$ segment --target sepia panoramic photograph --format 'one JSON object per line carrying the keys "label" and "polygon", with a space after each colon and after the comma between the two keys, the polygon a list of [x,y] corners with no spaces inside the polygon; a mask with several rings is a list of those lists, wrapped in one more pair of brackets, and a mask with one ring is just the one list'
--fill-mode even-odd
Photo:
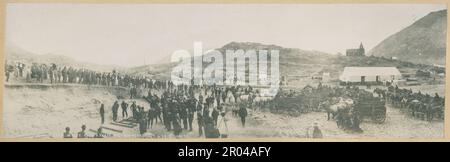
{"label": "sepia panoramic photograph", "polygon": [[445,94],[445,70],[447,30],[447,4],[199,4],[129,4],[11,3],[6,5],[5,19],[4,78],[2,120],[2,138],[112,138],[177,139],[232,138],[323,138],[327,139],[390,138],[444,138]]}

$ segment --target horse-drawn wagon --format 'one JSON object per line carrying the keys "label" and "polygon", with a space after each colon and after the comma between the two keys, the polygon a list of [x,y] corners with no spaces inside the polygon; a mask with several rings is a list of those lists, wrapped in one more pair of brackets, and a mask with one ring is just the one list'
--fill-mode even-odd
{"label": "horse-drawn wagon", "polygon": [[299,113],[301,114],[311,112],[313,111],[318,112],[323,110],[321,103],[327,100],[329,96],[330,92],[326,90],[318,89],[314,89],[307,87],[298,92],[291,91],[290,93],[276,96],[273,100],[271,100],[269,104],[273,111],[279,111],[292,112],[291,114]]}
{"label": "horse-drawn wagon", "polygon": [[366,119],[378,123],[383,123],[386,118],[386,113],[385,100],[380,97],[374,97],[373,93],[358,89],[354,91],[351,95],[348,94],[343,97],[336,97],[332,98],[328,101],[321,103],[324,107],[327,112],[328,116],[328,120],[331,118],[336,120],[338,127],[347,129],[351,129],[360,131],[359,125],[362,120]]}
{"label": "horse-drawn wagon", "polygon": [[294,96],[290,97],[285,97],[275,98],[275,99],[271,101],[271,110],[277,112],[289,112],[291,113],[296,112],[301,113],[305,113],[309,112],[309,111],[304,104],[304,98],[303,98],[299,96]]}
{"label": "horse-drawn wagon", "polygon": [[361,119],[365,119],[369,118],[370,120],[375,122],[378,123],[382,123],[385,121],[386,117],[386,113],[385,100],[380,97],[375,97],[371,95],[373,94],[366,94],[359,96],[355,101],[354,108],[359,115],[360,115]]}

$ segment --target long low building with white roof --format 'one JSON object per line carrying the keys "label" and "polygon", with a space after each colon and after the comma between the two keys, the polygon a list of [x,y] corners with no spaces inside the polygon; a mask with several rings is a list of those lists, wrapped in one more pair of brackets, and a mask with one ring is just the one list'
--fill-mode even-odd
{"label": "long low building with white roof", "polygon": [[401,79],[401,74],[399,70],[395,67],[345,67],[343,72],[339,78],[341,82],[359,83],[372,82],[387,82],[385,81],[391,82],[395,80]]}

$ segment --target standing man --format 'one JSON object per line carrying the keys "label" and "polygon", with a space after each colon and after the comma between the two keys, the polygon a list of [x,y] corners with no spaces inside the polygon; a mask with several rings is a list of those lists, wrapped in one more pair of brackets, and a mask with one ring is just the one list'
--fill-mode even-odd
{"label": "standing man", "polygon": [[136,114],[137,116],[136,111],[137,113],[136,107],[137,109],[136,101],[133,101],[132,105],[130,107],[132,111],[132,118],[135,118],[136,120]]}
{"label": "standing man", "polygon": [[136,97],[136,89],[134,85],[133,86],[130,90],[130,99],[132,99]]}
{"label": "standing man", "polygon": [[201,93],[199,95],[199,103],[203,103],[203,97]]}
{"label": "standing man", "polygon": [[122,116],[123,118],[128,117],[127,109],[128,105],[125,101],[122,101],[121,105],[122,111]]}
{"label": "standing man", "polygon": [[53,84],[54,82],[54,71],[51,67],[48,72],[49,74],[50,79],[50,83]]}
{"label": "standing man", "polygon": [[[187,124],[188,118],[187,120],[188,116],[188,111],[186,107],[185,108],[185,104],[181,105],[183,104],[179,103],[177,104],[179,108],[179,115],[183,124],[183,127],[186,131],[188,128],[188,122]],[[183,102],[182,100],[181,102]]]}
{"label": "standing man", "polygon": [[188,110],[187,118],[188,118],[189,131],[192,131],[193,130],[192,125],[193,120],[195,111],[196,110],[195,99],[191,99],[190,101],[189,99]]}
{"label": "standing man", "polygon": [[214,126],[217,127],[218,118],[220,114],[217,108],[213,108],[212,114],[211,115],[213,119],[214,123]]}
{"label": "standing man", "polygon": [[104,108],[104,104],[102,103],[100,108],[100,112],[99,110],[101,119],[101,124],[104,124],[104,116],[105,112]]}
{"label": "standing man", "polygon": [[139,128],[140,134],[142,137],[147,130],[147,121],[145,111],[144,113],[143,108],[140,108],[138,123],[139,121]]}
{"label": "standing man", "polygon": [[197,111],[197,119],[199,132],[199,136],[200,138],[203,134],[203,128],[204,124],[202,115],[201,110],[199,111]]}
{"label": "standing man", "polygon": [[[5,68],[6,72],[6,82],[8,82],[10,77],[10,74],[14,71],[14,67],[11,65],[7,65],[7,68]],[[5,65],[6,67],[6,64]]]}
{"label": "standing man", "polygon": [[161,115],[161,105],[160,107],[161,100],[155,95],[154,94],[155,101],[154,99],[154,103],[152,107],[154,107],[155,111],[155,119],[156,121],[154,122],[158,123],[158,117],[161,123],[162,122]]}
{"label": "standing man", "polygon": [[19,75],[21,77],[23,77],[23,69],[25,68],[25,64],[22,63],[18,63]]}
{"label": "standing man", "polygon": [[199,136],[200,138],[203,134],[203,126],[204,126],[203,122],[203,118],[202,111],[203,111],[202,102],[199,100],[197,103],[197,108],[196,106],[197,114],[197,119],[199,131]]}
{"label": "standing man", "polygon": [[163,102],[162,103],[163,122],[165,127],[169,132],[171,130],[170,127],[169,114],[168,105],[167,101]]}
{"label": "standing man", "polygon": [[239,105],[241,106],[239,110],[239,115],[241,119],[242,126],[245,127],[245,119],[247,115],[247,111],[245,107],[245,105],[246,104],[242,103]]}
{"label": "standing man", "polygon": [[114,101],[116,102],[114,103],[112,108],[113,116],[113,121],[116,121],[117,119],[118,114],[118,110],[119,106],[118,101]]}
{"label": "standing man", "polygon": [[156,115],[155,110],[154,108],[150,108],[148,111],[147,118],[147,129],[150,128],[152,128],[153,124],[153,119],[156,119]]}

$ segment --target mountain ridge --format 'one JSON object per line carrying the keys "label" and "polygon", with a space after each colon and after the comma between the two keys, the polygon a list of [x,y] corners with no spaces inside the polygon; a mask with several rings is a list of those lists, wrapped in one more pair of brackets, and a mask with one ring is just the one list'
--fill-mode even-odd
{"label": "mountain ridge", "polygon": [[439,11],[431,12],[425,16],[414,22],[414,23],[398,32],[391,35],[385,39],[369,51],[367,55],[372,55],[380,57],[385,57],[390,58],[395,57],[400,60],[416,63],[422,63],[431,65],[436,64],[441,65],[445,65],[446,50],[447,20],[447,10],[441,10]]}

